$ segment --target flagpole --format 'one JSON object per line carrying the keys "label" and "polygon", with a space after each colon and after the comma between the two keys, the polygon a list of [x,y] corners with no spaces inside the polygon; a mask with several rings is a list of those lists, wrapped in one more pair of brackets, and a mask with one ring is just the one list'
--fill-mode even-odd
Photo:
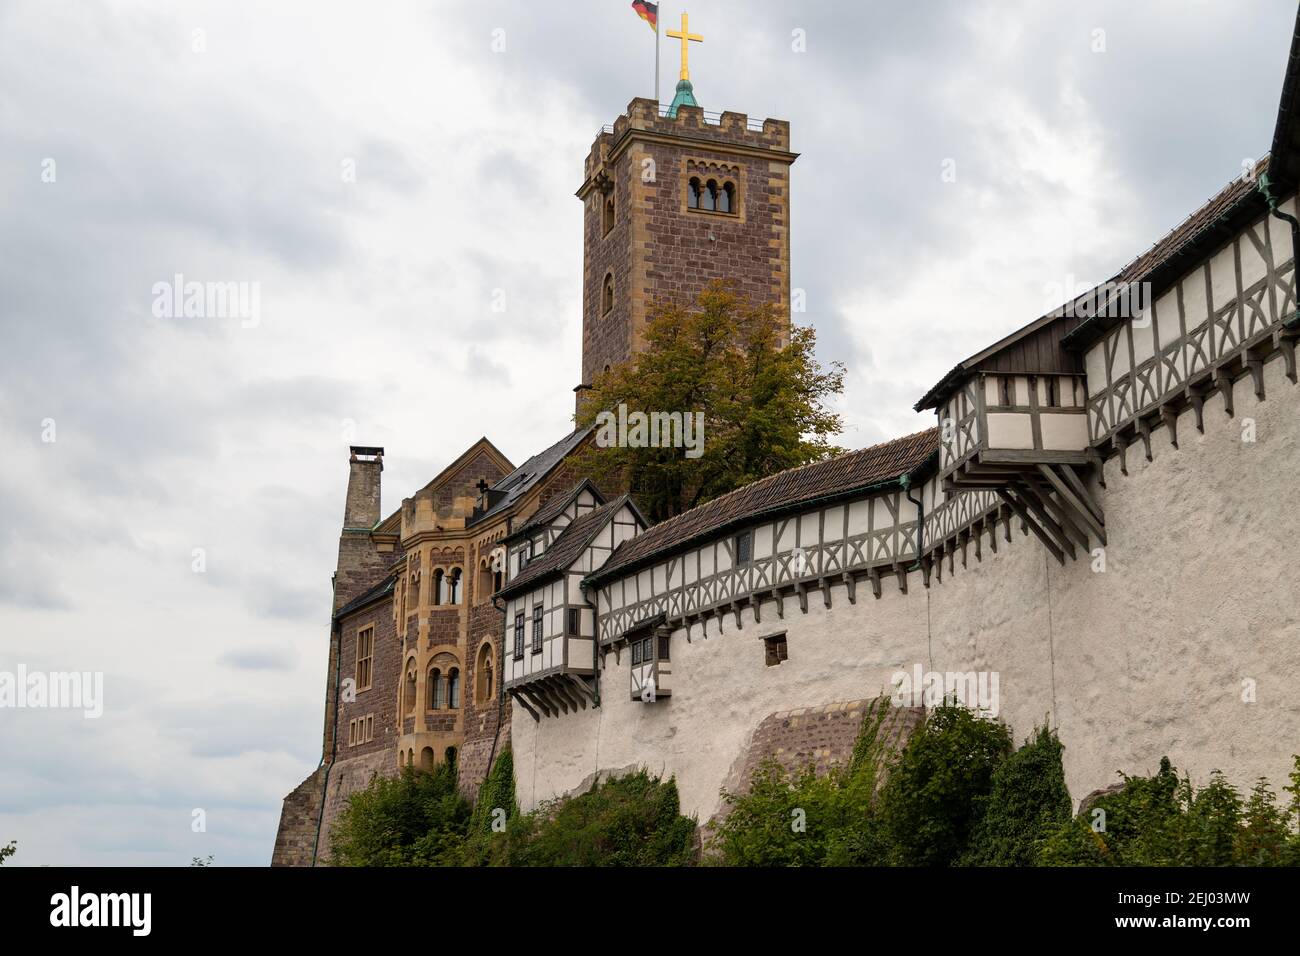
{"label": "flagpole", "polygon": [[659,18],[658,12],[656,13],[655,22],[656,37],[655,50],[655,96],[657,108],[660,101],[659,64],[660,62],[659,39],[660,35]]}

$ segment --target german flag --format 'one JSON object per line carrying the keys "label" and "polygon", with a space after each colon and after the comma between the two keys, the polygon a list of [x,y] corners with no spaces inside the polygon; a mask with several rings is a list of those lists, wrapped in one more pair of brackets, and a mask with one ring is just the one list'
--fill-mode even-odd
{"label": "german flag", "polygon": [[634,10],[640,18],[646,21],[657,34],[657,23],[658,5],[655,3],[646,2],[646,0],[634,0],[631,5]]}

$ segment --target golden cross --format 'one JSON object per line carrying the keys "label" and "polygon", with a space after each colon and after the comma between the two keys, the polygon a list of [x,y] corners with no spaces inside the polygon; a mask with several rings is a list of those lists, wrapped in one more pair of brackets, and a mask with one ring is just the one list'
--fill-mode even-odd
{"label": "golden cross", "polygon": [[703,42],[704,37],[689,33],[688,16],[684,11],[681,16],[681,32],[668,31],[666,35],[671,38],[679,39],[681,43],[681,59],[680,80],[689,80],[688,63],[688,45],[689,41]]}

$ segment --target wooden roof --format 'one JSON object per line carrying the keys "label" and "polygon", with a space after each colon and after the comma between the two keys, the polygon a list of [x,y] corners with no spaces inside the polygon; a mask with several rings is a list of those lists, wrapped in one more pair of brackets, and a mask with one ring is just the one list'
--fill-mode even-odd
{"label": "wooden roof", "polygon": [[619,546],[607,563],[588,577],[594,583],[629,572],[673,552],[680,551],[701,540],[764,517],[809,506],[813,502],[850,496],[910,475],[938,453],[938,429],[932,429],[778,473],[745,486],[660,523]]}

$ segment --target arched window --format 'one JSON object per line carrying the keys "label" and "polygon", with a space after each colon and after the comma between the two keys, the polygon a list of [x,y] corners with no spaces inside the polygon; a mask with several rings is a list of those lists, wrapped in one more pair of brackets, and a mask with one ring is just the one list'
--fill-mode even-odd
{"label": "arched window", "polygon": [[450,573],[448,577],[448,603],[455,605],[461,603],[462,591],[462,570],[459,568],[455,568]]}
{"label": "arched window", "polygon": [[435,605],[442,605],[445,601],[445,586],[444,573],[442,569],[438,569],[434,571],[433,580],[434,583],[432,597],[432,603]]}
{"label": "arched window", "polygon": [[475,702],[481,704],[491,699],[494,691],[494,657],[493,648],[490,642],[486,642],[480,647],[475,664]]}
{"label": "arched window", "polygon": [[408,665],[405,683],[405,692],[404,709],[407,714],[414,713],[416,700],[417,673],[414,659]]}
{"label": "arched window", "polygon": [[696,209],[700,208],[701,190],[700,180],[696,177],[692,177],[688,183],[688,208]]}
{"label": "arched window", "polygon": [[730,182],[725,182],[719,197],[719,212],[732,213],[736,211],[735,200],[735,186]]}
{"label": "arched window", "polygon": [[430,710],[442,709],[445,705],[446,685],[440,670],[436,667],[429,670],[428,676],[426,702],[426,708]]}
{"label": "arched window", "polygon": [[494,574],[494,584],[493,591],[500,591],[503,585],[503,572],[497,570]]}
{"label": "arched window", "polygon": [[601,314],[607,314],[612,310],[614,302],[614,284],[612,273],[607,273],[603,281],[601,307]]}
{"label": "arched window", "polygon": [[430,771],[434,769],[435,758],[433,749],[430,747],[426,747],[421,751],[420,760],[420,765],[423,770]]}
{"label": "arched window", "polygon": [[612,192],[605,200],[603,206],[603,228],[602,235],[607,235],[613,228],[615,221],[615,202]]}
{"label": "arched window", "polygon": [[717,207],[717,202],[718,188],[715,180],[709,180],[706,185],[704,192],[701,198],[702,202],[702,208],[707,211],[715,211]]}
{"label": "arched window", "polygon": [[448,707],[452,709],[459,709],[460,705],[460,673],[458,668],[452,668],[449,673],[447,679]]}

